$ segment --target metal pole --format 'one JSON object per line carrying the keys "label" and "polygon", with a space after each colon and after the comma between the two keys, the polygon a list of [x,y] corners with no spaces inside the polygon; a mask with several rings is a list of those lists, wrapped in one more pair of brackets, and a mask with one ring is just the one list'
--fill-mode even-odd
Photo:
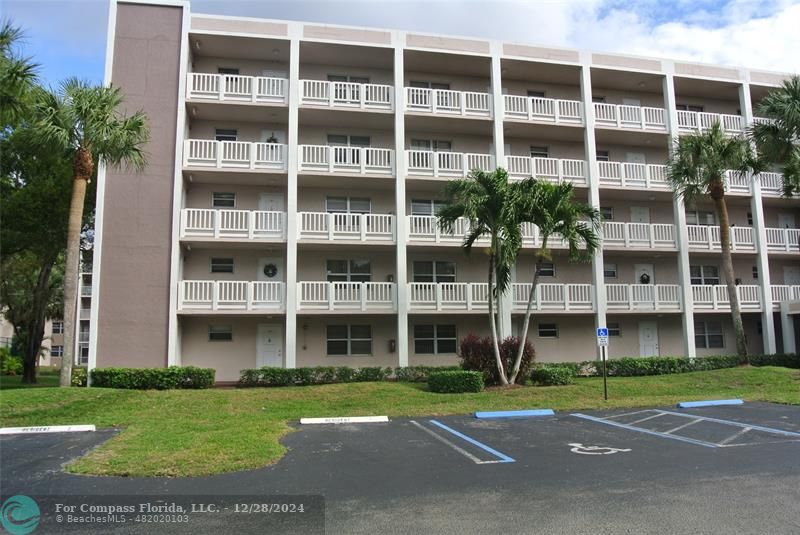
{"label": "metal pole", "polygon": [[601,352],[603,363],[603,375],[604,395],[604,399],[608,401],[607,377],[607,369],[606,365],[607,355],[607,350],[606,346],[601,346]]}

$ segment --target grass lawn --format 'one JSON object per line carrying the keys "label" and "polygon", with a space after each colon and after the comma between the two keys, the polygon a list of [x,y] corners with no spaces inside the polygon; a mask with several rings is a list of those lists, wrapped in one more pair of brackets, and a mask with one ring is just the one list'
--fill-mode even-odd
{"label": "grass lawn", "polygon": [[40,372],[37,376],[37,383],[33,385],[23,384],[21,375],[13,376],[8,376],[0,375],[0,389],[5,390],[23,388],[46,387],[57,387],[59,384],[59,377],[58,373],[46,373]]}
{"label": "grass lawn", "polygon": [[546,407],[561,410],[668,405],[683,400],[732,398],[800,404],[800,371],[776,367],[742,368],[635,378],[609,378],[609,402],[602,400],[602,378],[584,378],[573,385],[560,387],[529,387],[472,394],[438,394],[427,392],[424,384],[396,383],[356,383],[305,387],[153,391],[138,391],[91,388],[31,388],[0,391],[0,426],[75,424],[94,424],[100,427],[121,427],[123,431],[93,452],[68,466],[70,472],[87,474],[144,476],[195,476],[262,467],[279,459],[285,450],[278,440],[290,431],[289,422],[304,417],[385,414],[396,417],[403,416],[462,414],[474,411]]}

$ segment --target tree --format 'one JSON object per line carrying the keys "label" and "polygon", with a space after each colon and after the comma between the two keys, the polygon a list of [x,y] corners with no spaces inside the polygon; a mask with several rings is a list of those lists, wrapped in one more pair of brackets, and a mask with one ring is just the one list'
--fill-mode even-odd
{"label": "tree", "polygon": [[28,58],[20,56],[15,49],[17,45],[24,35],[19,27],[14,27],[10,21],[4,21],[0,27],[0,123],[5,127],[16,123],[23,115],[30,101],[29,96],[36,82],[36,65]]}
{"label": "tree", "polygon": [[45,93],[35,104],[34,120],[30,129],[30,141],[55,151],[67,153],[72,164],[72,189],[67,230],[64,288],[64,335],[65,343],[60,382],[61,386],[70,386],[74,347],[76,303],[82,221],[87,186],[98,164],[114,167],[126,166],[138,170],[145,167],[144,146],[150,137],[145,114],[141,110],[125,116],[122,112],[123,96],[119,88],[90,85],[76,79],[68,79],[57,93]]}
{"label": "tree", "polygon": [[512,370],[508,381],[513,384],[516,380],[519,370],[527,337],[535,294],[539,279],[542,262],[550,260],[550,239],[559,239],[567,244],[571,261],[589,261],[596,253],[600,245],[599,235],[600,219],[599,211],[591,206],[574,199],[574,189],[571,183],[563,182],[555,184],[542,180],[533,179],[522,183],[522,204],[519,216],[521,222],[534,224],[538,227],[541,245],[535,252],[535,266],[533,271],[532,282],[520,336],[520,343]]}
{"label": "tree", "polygon": [[759,171],[761,166],[756,160],[749,141],[744,137],[726,135],[719,122],[715,122],[709,130],[702,133],[683,136],[676,141],[674,149],[667,162],[667,177],[676,196],[688,204],[701,197],[709,196],[714,205],[719,224],[722,255],[722,270],[725,277],[736,341],[737,354],[747,363],[746,343],[732,262],[730,224],[725,196],[726,174],[729,170],[740,175]]}
{"label": "tree", "polygon": [[750,131],[760,156],[769,164],[780,167],[783,175],[783,195],[789,197],[800,194],[800,76],[796,75],[785,81],[781,87],[770,92],[756,107],[755,114],[769,120],[754,125]]}
{"label": "tree", "polygon": [[490,242],[488,250],[488,312],[492,345],[501,383],[507,386],[508,380],[500,354],[495,304],[501,294],[507,290],[511,279],[511,269],[515,262],[522,241],[519,217],[520,200],[523,189],[522,182],[509,183],[507,172],[501,167],[492,172],[472,170],[467,178],[448,182],[445,187],[446,203],[438,213],[438,223],[443,232],[452,233],[459,219],[465,218],[469,225],[463,246],[469,254],[475,242],[481,238],[488,237]]}

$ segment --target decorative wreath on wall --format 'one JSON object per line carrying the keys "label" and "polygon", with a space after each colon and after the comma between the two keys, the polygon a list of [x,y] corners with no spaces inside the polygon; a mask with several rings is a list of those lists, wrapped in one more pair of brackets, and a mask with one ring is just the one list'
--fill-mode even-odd
{"label": "decorative wreath on wall", "polygon": [[265,275],[269,278],[273,278],[277,275],[278,269],[276,265],[271,263],[265,265],[263,271]]}
{"label": "decorative wreath on wall", "polygon": [[640,277],[640,283],[643,284],[649,284],[651,279],[649,274],[645,273],[643,273]]}

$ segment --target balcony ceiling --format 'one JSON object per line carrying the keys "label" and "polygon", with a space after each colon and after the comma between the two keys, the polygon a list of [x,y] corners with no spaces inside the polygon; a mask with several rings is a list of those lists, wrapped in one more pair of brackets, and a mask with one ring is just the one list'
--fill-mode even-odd
{"label": "balcony ceiling", "polygon": [[491,143],[492,129],[492,121],[487,119],[468,118],[443,116],[420,115],[406,114],[405,119],[405,127],[407,132],[412,132],[416,134],[429,133],[463,134],[472,135],[487,136],[487,152],[488,150],[488,144]]}
{"label": "balcony ceiling", "polygon": [[287,177],[286,173],[269,173],[262,170],[248,171],[227,170],[223,171],[212,169],[204,169],[196,170],[184,170],[183,174],[185,181],[189,183],[206,184],[218,184],[243,185],[273,187],[285,187],[287,183]]}
{"label": "balcony ceiling", "polygon": [[190,120],[205,120],[233,122],[283,123],[288,123],[288,108],[284,106],[274,106],[229,102],[193,102],[187,102],[187,115]]}
{"label": "balcony ceiling", "polygon": [[312,42],[300,42],[300,64],[313,64],[347,66],[370,68],[393,69],[393,49],[382,47],[374,47]]}
{"label": "balcony ceiling", "polygon": [[546,63],[541,63],[507,59],[503,59],[501,63],[502,73],[504,80],[518,80],[567,85],[579,87],[580,83],[580,68],[576,66],[572,66]]}
{"label": "balcony ceiling", "polygon": [[287,64],[289,60],[289,44],[288,40],[253,38],[234,36],[227,36],[200,34],[193,34],[188,37],[193,56],[272,61],[276,61]]}
{"label": "balcony ceiling", "polygon": [[692,97],[708,98],[733,101],[738,104],[739,100],[739,94],[738,92],[739,84],[731,82],[710,81],[703,79],[675,76],[674,80],[676,99],[680,100],[681,98]]}
{"label": "balcony ceiling", "polygon": [[568,126],[505,121],[503,126],[505,136],[510,138],[541,139],[550,141],[583,142],[584,133],[582,127]]}
{"label": "balcony ceiling", "polygon": [[[763,98],[767,96],[769,92],[774,90],[774,87],[765,86],[751,85],[750,90],[751,98],[753,107],[755,107]],[[757,112],[753,111],[757,116]]]}
{"label": "balcony ceiling", "polygon": [[647,132],[605,128],[595,128],[596,144],[603,150],[599,145],[623,145],[627,147],[637,147],[659,149],[663,149],[665,160],[667,155],[666,151],[668,147],[669,137],[666,133]]}
{"label": "balcony ceiling", "polygon": [[592,85],[593,90],[602,89],[612,89],[642,93],[652,93],[662,95],[663,76],[652,74],[610,69],[591,68]]}
{"label": "balcony ceiling", "polygon": [[[390,113],[374,112],[366,112],[358,110],[339,110],[323,109],[301,108],[299,112],[299,126],[318,126],[337,129],[343,128],[348,129],[387,130],[390,138],[393,134],[394,122],[394,115]],[[357,132],[349,132],[354,134]]]}
{"label": "balcony ceiling", "polygon": [[447,74],[461,76],[473,76],[485,78],[488,86],[491,75],[490,58],[486,57],[412,50],[406,50],[404,54],[404,66],[405,72],[417,72],[439,74]]}
{"label": "balcony ceiling", "polygon": [[617,189],[602,185],[600,192],[600,196],[602,201],[616,200],[628,202],[628,204],[634,203],[661,202],[672,203],[673,194],[671,190],[649,190],[629,188],[621,188]]}
{"label": "balcony ceiling", "polygon": [[298,186],[302,188],[324,188],[329,191],[340,190],[342,194],[363,192],[369,190],[383,190],[387,192],[393,191],[395,187],[395,179],[393,176],[373,177],[361,177],[340,173],[335,176],[331,175],[315,174],[303,173],[298,175]]}

